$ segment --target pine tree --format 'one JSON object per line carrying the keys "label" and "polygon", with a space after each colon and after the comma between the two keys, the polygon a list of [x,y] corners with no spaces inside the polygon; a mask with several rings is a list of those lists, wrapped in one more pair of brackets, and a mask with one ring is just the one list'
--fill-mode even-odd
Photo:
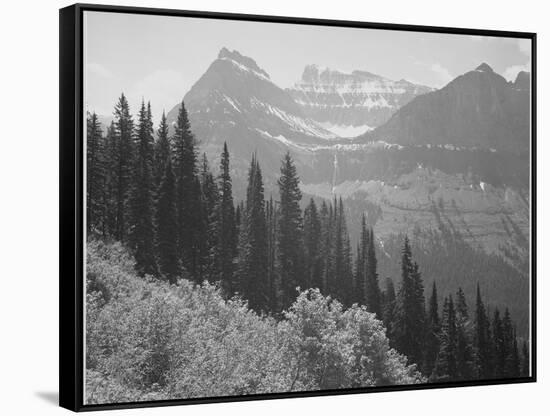
{"label": "pine tree", "polygon": [[279,211],[274,200],[271,196],[266,206],[267,247],[267,287],[269,304],[267,308],[271,311],[278,311],[282,310],[282,305],[281,286],[278,272],[277,261],[278,257],[277,244],[278,233]]}
{"label": "pine tree", "polygon": [[93,114],[87,114],[87,150],[86,205],[86,212],[87,216],[86,223],[88,234],[97,233],[104,235],[104,202],[103,198],[105,190],[104,142],[103,140],[101,126],[95,111]]}
{"label": "pine tree", "polygon": [[305,288],[322,288],[322,262],[320,250],[321,240],[321,224],[317,207],[312,197],[304,212],[304,239],[306,280]]}
{"label": "pine tree", "polygon": [[366,280],[367,284],[366,299],[366,305],[369,311],[375,313],[379,319],[382,315],[381,308],[381,296],[377,268],[377,262],[375,250],[375,239],[373,230],[371,227],[369,233],[368,245],[366,248]]}
{"label": "pine tree", "polygon": [[237,227],[238,219],[236,218],[232,192],[232,182],[230,174],[230,157],[226,142],[224,145],[220,163],[220,172],[218,178],[218,194],[215,218],[215,231],[216,243],[214,247],[214,255],[216,280],[220,281],[223,289],[227,296],[231,296],[235,294],[238,289],[235,280],[235,269],[234,262],[236,255],[237,237],[238,239]]}
{"label": "pine tree", "polygon": [[172,167],[171,158],[167,158],[165,166],[165,171],[159,187],[155,213],[156,219],[156,240],[158,264],[160,275],[171,283],[176,283],[180,270],[177,241],[177,223],[176,200],[176,188],[175,179]]}
{"label": "pine tree", "polygon": [[413,263],[410,245],[408,237],[405,237],[402,253],[401,267],[402,269],[402,279],[396,303],[395,318],[393,326],[394,338],[394,343],[397,350],[408,357],[409,362],[422,365],[425,345],[425,310],[422,279],[417,264]]}
{"label": "pine tree", "polygon": [[154,142],[150,109],[142,102],[139,117],[139,122],[135,146],[136,151],[132,176],[131,187],[128,204],[129,208],[129,243],[134,252],[137,273],[142,276],[146,274],[157,275],[154,241],[153,208],[154,183],[152,175],[153,153]]}
{"label": "pine tree", "polygon": [[461,380],[470,380],[473,376],[473,355],[468,325],[469,325],[469,315],[465,297],[463,290],[459,287],[457,294],[456,308],[457,344],[457,377]]}
{"label": "pine tree", "polygon": [[320,251],[322,272],[321,270],[321,291],[325,296],[328,295],[329,289],[329,285],[328,283],[333,261],[331,248],[332,240],[332,226],[331,222],[332,218],[332,211],[324,200],[321,205],[320,214],[321,232]]}
{"label": "pine tree", "polygon": [[365,305],[367,304],[367,293],[369,289],[367,278],[367,248],[369,245],[370,234],[367,228],[365,215],[363,214],[361,218],[361,231],[357,248],[355,272],[355,302]]}
{"label": "pine tree", "polygon": [[197,158],[195,146],[195,140],[191,130],[185,105],[182,101],[178,114],[173,141],[174,169],[176,180],[176,201],[178,240],[178,250],[182,264],[189,277],[197,282],[202,280],[199,267],[199,241],[202,236],[199,235],[201,215],[200,196],[200,184],[197,174]]}
{"label": "pine tree", "polygon": [[116,238],[117,222],[116,224],[117,204],[117,163],[116,158],[118,147],[116,128],[114,121],[112,121],[104,138],[104,156],[103,160],[105,169],[104,182],[102,187],[103,191],[102,199],[103,201],[103,226],[102,234],[104,238]]}
{"label": "pine tree", "polygon": [[424,372],[427,376],[431,376],[435,366],[440,347],[441,325],[438,308],[437,289],[435,279],[432,288],[432,292],[429,301],[429,307],[427,321],[426,352],[425,357]]}
{"label": "pine tree", "polygon": [[383,321],[386,328],[386,332],[390,342],[390,346],[394,347],[393,342],[394,337],[393,328],[393,324],[395,319],[394,315],[394,311],[396,306],[396,295],[393,281],[389,278],[385,278],[385,284],[383,310]]}
{"label": "pine tree", "polygon": [[502,322],[498,308],[496,308],[494,313],[492,325],[493,345],[493,355],[495,364],[494,373],[494,377],[499,379],[505,377],[505,372],[506,350],[503,328]]}
{"label": "pine tree", "polygon": [[265,206],[263,181],[260,167],[254,154],[249,170],[246,203],[244,210],[241,215],[241,221],[239,234],[238,275],[240,292],[248,301],[251,308],[257,311],[267,311],[270,301],[268,297],[267,266],[267,232],[265,220]]}
{"label": "pine tree", "polygon": [[502,322],[503,332],[503,339],[504,349],[503,353],[504,357],[504,361],[503,376],[507,378],[513,378],[518,376],[519,368],[519,364],[517,361],[519,357],[519,354],[517,350],[516,336],[509,310],[506,308]]}
{"label": "pine tree", "polygon": [[122,94],[115,107],[114,114],[115,137],[114,138],[116,148],[113,157],[113,165],[114,170],[113,174],[114,198],[114,238],[122,242],[126,240],[128,220],[127,215],[127,204],[130,191],[130,187],[133,170],[133,138],[134,128],[128,102],[124,94]]}
{"label": "pine tree", "polygon": [[491,362],[491,337],[488,317],[481,296],[479,285],[477,285],[476,306],[476,310],[474,324],[474,340],[473,344],[474,356],[474,374],[476,379],[488,379],[492,377],[493,373]]}
{"label": "pine tree", "polygon": [[166,166],[168,159],[172,157],[171,148],[171,142],[168,135],[169,131],[165,112],[163,111],[157,134],[157,141],[155,142],[154,159],[154,175],[155,187],[157,190],[161,183],[162,179],[166,172]]}
{"label": "pine tree", "polygon": [[216,209],[218,202],[218,189],[211,171],[206,154],[203,154],[202,162],[200,172],[200,197],[201,215],[198,232],[199,258],[198,265],[200,274],[203,278],[216,280],[215,263],[215,247],[217,238],[215,233]]}
{"label": "pine tree", "polygon": [[439,381],[452,381],[457,380],[458,376],[457,360],[458,362],[457,341],[456,314],[453,302],[452,295],[444,300],[442,320],[441,341],[440,348],[434,371],[434,375],[433,379]]}
{"label": "pine tree", "polygon": [[283,308],[290,306],[296,297],[296,287],[300,286],[303,289],[306,285],[303,268],[303,240],[302,219],[300,206],[300,202],[302,194],[299,188],[299,180],[294,163],[288,151],[283,158],[278,183],[280,195],[280,212],[278,228],[278,239],[277,243],[279,275],[281,284]]}

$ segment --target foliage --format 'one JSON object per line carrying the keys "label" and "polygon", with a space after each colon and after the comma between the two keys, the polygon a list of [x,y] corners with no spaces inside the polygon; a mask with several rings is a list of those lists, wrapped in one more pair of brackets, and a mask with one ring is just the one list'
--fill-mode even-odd
{"label": "foliage", "polygon": [[199,286],[181,278],[176,285],[154,279],[137,277],[133,259],[120,243],[108,244],[92,240],[87,245],[86,372],[86,403],[97,403],[238,395],[394,384],[408,384],[423,381],[415,366],[407,366],[405,357],[390,349],[383,325],[362,307],[354,306],[345,310],[340,303],[322,295],[317,289],[302,292],[281,321],[255,313],[239,298],[225,300],[217,287],[206,282]]}

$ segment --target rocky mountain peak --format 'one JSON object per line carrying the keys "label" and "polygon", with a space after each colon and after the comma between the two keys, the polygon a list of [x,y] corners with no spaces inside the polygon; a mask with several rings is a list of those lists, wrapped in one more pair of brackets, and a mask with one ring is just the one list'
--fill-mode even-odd
{"label": "rocky mountain peak", "polygon": [[492,73],[494,72],[492,68],[486,63],[485,62],[481,64],[476,68],[476,71],[486,72],[488,73]]}
{"label": "rocky mountain peak", "polygon": [[223,47],[220,51],[218,55],[218,60],[227,60],[232,61],[237,64],[244,66],[244,67],[260,74],[264,76],[269,79],[270,78],[268,73],[258,66],[256,62],[252,58],[245,56],[241,54],[235,50],[231,51],[227,48]]}

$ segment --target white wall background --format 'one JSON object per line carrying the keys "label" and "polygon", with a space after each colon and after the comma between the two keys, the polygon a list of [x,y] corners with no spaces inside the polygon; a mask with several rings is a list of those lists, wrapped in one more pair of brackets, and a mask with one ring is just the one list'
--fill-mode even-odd
{"label": "white wall background", "polygon": [[[58,320],[58,62],[58,8],[71,4],[67,1],[12,0],[3,3],[0,18],[0,251],[0,413],[6,415],[29,414],[51,415],[67,412],[56,406],[58,362],[57,354]],[[539,264],[538,283],[538,384],[529,384],[296,399],[120,411],[116,414],[195,415],[273,415],[310,414],[327,415],[351,413],[365,415],[389,414],[456,415],[493,414],[497,415],[544,414],[550,406],[549,360],[545,356],[549,332],[545,329],[550,312],[547,287],[544,281],[548,272],[545,256],[549,246],[550,222],[547,213],[549,197],[545,184],[550,178],[550,154],[547,124],[550,63],[548,58],[550,29],[548,8],[543,1],[492,1],[464,0],[449,2],[438,0],[317,1],[275,0],[268,2],[249,0],[190,0],[184,1],[168,0],[118,1],[124,5],[352,20],[538,32],[538,116],[538,180],[539,184],[538,203]]]}

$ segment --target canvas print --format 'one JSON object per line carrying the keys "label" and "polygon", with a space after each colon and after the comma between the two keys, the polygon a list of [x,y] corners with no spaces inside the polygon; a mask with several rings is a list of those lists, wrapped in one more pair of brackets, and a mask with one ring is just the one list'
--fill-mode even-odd
{"label": "canvas print", "polygon": [[519,38],[141,14],[84,11],[83,47],[85,187],[84,404],[104,404],[402,386],[522,379],[531,377],[531,230],[531,39]]}

